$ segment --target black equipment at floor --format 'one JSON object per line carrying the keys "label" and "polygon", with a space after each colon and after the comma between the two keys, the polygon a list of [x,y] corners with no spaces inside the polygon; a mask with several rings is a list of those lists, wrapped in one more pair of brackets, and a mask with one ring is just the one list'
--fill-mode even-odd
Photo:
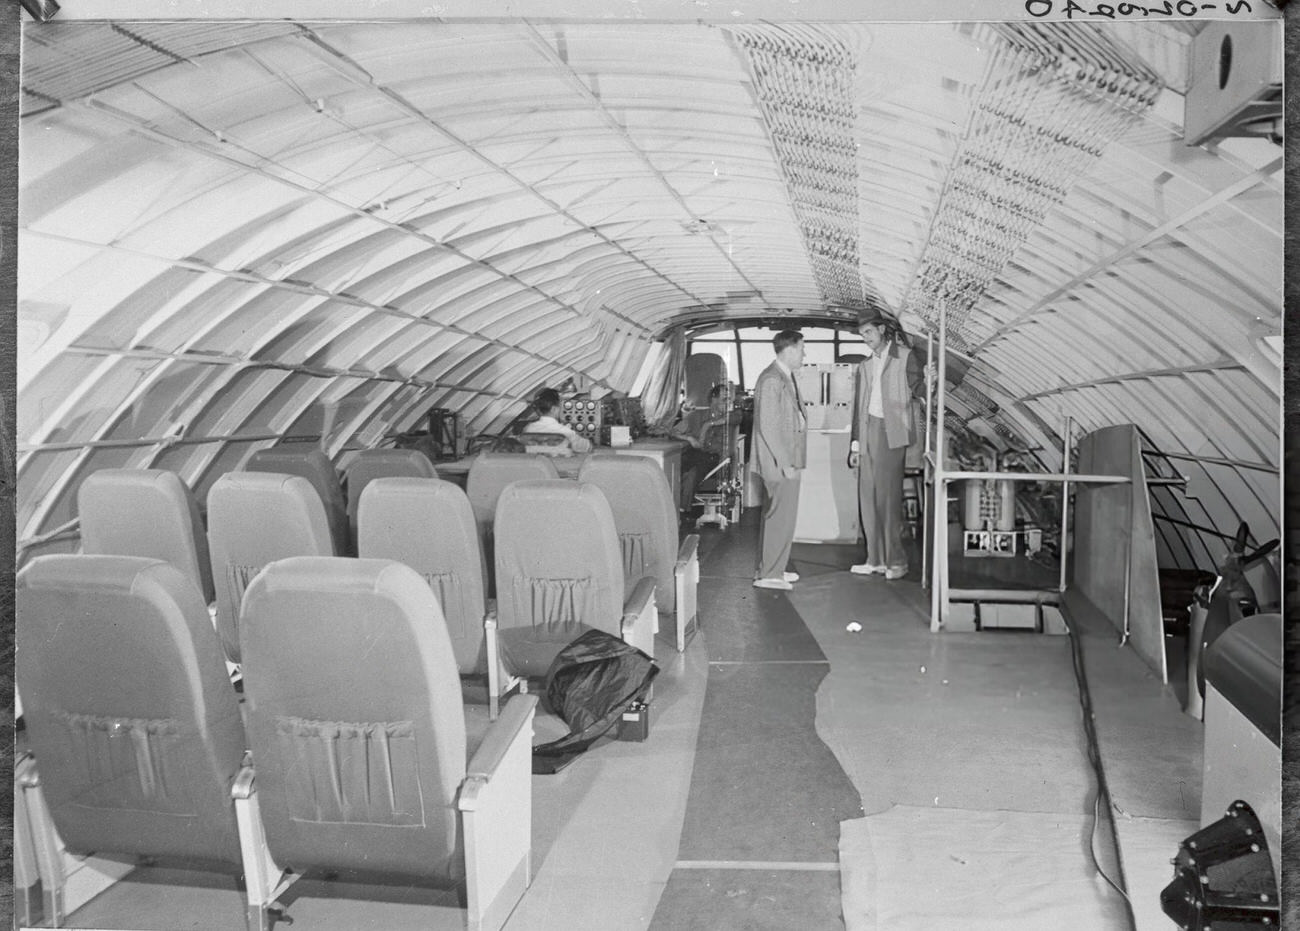
{"label": "black equipment at floor", "polygon": [[[533,748],[533,774],[551,774],[560,770],[623,720],[625,713],[631,713],[648,731],[648,696],[659,667],[651,657],[614,636],[599,630],[588,630],[557,654],[545,677],[544,691],[546,706],[570,726],[570,733],[559,739]],[[629,733],[628,739],[644,739],[644,733],[637,737]]]}
{"label": "black equipment at floor", "polygon": [[1278,928],[1279,916],[1278,888],[1262,827],[1253,810],[1243,801],[1238,800],[1231,805],[1223,818],[1201,829],[1183,841],[1174,860],[1175,878],[1161,893],[1162,909],[1179,927],[1188,931],[1230,931],[1263,927]]}

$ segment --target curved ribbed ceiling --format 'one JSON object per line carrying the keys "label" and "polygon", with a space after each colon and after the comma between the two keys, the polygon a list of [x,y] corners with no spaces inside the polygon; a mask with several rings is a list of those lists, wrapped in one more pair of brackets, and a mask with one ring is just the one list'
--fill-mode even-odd
{"label": "curved ribbed ceiling", "polygon": [[[327,433],[331,455],[410,426],[430,406],[458,409],[469,432],[498,430],[519,412],[532,389],[573,377],[620,391],[631,388],[651,344],[679,322],[822,315],[851,288],[898,311],[916,332],[934,324],[907,296],[921,280],[938,213],[971,141],[1006,33],[968,24],[307,23],[52,23],[25,30],[20,180],[19,359],[20,540],[55,531],[74,518],[75,487],[89,470],[125,465],[173,468],[200,491],[280,433]],[[1168,514],[1230,531],[1245,518],[1260,539],[1276,535],[1282,260],[1282,149],[1258,138],[1187,148],[1180,125],[1192,26],[1037,26],[1045,48],[1082,43],[1129,61],[1165,88],[1135,110],[1023,234],[968,311],[959,345],[972,364],[952,408],[1059,467],[1059,428],[1067,415],[1086,428],[1135,421],[1154,451],[1153,469],[1189,475],[1187,494],[1164,489]],[[826,149],[827,113],[815,124],[804,87],[834,87],[838,142]],[[790,69],[824,67],[833,51],[837,73],[769,74],[774,47],[796,48]],[[1163,554],[1186,564],[1218,557],[1170,537]],[[847,190],[853,197],[818,206],[819,192]]]}

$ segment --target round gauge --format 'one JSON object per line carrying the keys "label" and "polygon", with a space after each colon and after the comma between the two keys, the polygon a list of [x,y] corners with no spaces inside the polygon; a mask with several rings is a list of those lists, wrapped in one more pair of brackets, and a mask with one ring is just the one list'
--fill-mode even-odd
{"label": "round gauge", "polygon": [[572,410],[573,406],[573,401],[569,400],[565,400],[563,404],[563,409],[567,411]]}
{"label": "round gauge", "polygon": [[588,411],[594,411],[596,408],[596,402],[593,400],[589,400],[586,405]]}

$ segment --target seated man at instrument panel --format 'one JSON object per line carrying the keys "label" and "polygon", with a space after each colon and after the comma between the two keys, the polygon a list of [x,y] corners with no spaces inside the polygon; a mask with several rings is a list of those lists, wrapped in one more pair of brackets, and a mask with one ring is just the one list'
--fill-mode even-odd
{"label": "seated man at instrument panel", "polygon": [[912,397],[924,396],[924,376],[921,363],[897,321],[872,307],[858,313],[858,329],[871,355],[858,364],[855,374],[854,406],[848,467],[858,469],[859,510],[866,547],[866,561],[851,567],[853,574],[882,574],[888,580],[902,579],[907,573],[907,558],[902,539],[903,515],[903,482],[906,451],[916,435],[912,406]]}
{"label": "seated man at instrument panel", "polygon": [[538,419],[526,424],[521,431],[524,434],[538,434],[559,435],[565,438],[560,455],[570,455],[574,453],[589,453],[592,448],[591,441],[579,435],[569,426],[560,422],[557,416],[560,411],[561,401],[558,391],[551,388],[541,388],[534,397],[533,406],[538,414]]}
{"label": "seated man at instrument panel", "polygon": [[682,457],[682,504],[685,509],[691,507],[698,483],[732,452],[727,448],[729,436],[728,385],[718,384],[711,389],[708,409],[688,411],[669,435],[689,444]]}
{"label": "seated man at instrument panel", "polygon": [[798,331],[787,330],[777,333],[773,340],[776,359],[759,375],[754,388],[755,401],[753,455],[763,486],[766,501],[761,528],[759,559],[754,587],[789,591],[799,575],[786,569],[790,557],[797,515],[801,475],[806,463],[806,418],[794,374],[802,365],[804,350],[803,337]]}

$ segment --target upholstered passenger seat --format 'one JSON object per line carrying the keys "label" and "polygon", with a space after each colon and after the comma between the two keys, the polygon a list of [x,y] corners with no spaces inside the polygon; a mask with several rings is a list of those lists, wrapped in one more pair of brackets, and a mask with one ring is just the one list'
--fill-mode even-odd
{"label": "upholstered passenger seat", "polygon": [[359,451],[347,466],[345,473],[347,512],[354,541],[356,539],[359,502],[364,491],[371,481],[382,478],[408,477],[415,478],[439,478],[436,468],[426,455],[414,449],[369,449]]}
{"label": "upholstered passenger seat", "polygon": [[324,507],[317,492],[305,478],[278,473],[230,472],[218,479],[208,493],[209,543],[217,607],[217,628],[229,660],[240,662],[238,625],[241,601],[248,585],[262,568],[273,561],[292,556],[328,556],[336,554]]}
{"label": "upholstered passenger seat", "polygon": [[467,482],[467,492],[482,537],[484,531],[491,532],[494,522],[497,504],[501,494],[508,485],[516,481],[558,479],[559,475],[554,463],[547,456],[535,454],[483,452],[479,454],[470,467]]}
{"label": "upholstered passenger seat", "polygon": [[390,560],[303,557],[282,560],[266,568],[247,590],[241,631],[250,739],[268,849],[279,867],[293,871],[282,879],[281,890],[306,870],[404,878],[436,887],[465,887],[470,927],[500,928],[530,881],[531,807],[531,733],[536,697],[516,696],[480,738],[466,722],[454,652],[438,602],[426,581],[412,568]]}
{"label": "upholstered passenger seat", "polygon": [[678,545],[678,514],[667,479],[659,465],[647,458],[615,455],[594,455],[583,466],[578,479],[600,488],[609,503],[618,535],[623,562],[625,598],[641,578],[653,578],[656,584],[656,601],[659,614],[666,615],[674,631],[674,644],[680,652],[698,627],[697,592],[699,574],[698,535],[690,534]]}
{"label": "upholstered passenger seat", "polygon": [[324,507],[335,554],[350,555],[352,551],[346,504],[339,475],[329,458],[317,448],[302,446],[279,446],[257,451],[250,456],[243,471],[276,473],[300,476],[309,482],[319,496]]}
{"label": "upholstered passenger seat", "polygon": [[220,646],[197,587],[169,563],[138,557],[94,555],[51,555],[34,559],[16,578],[17,647],[24,660],[16,667],[27,737],[34,755],[19,772],[43,880],[47,885],[47,918],[56,925],[81,902],[64,900],[65,860],[57,846],[60,837],[70,854],[126,855],[206,861],[237,871],[242,858],[232,791],[246,747],[235,692],[226,676]]}
{"label": "upholstered passenger seat", "polygon": [[501,670],[497,652],[495,611],[487,597],[487,565],[470,503],[464,491],[450,482],[425,478],[378,478],[369,483],[361,497],[358,515],[358,554],[364,558],[392,559],[414,568],[432,588],[441,607],[461,676],[487,676],[491,717],[496,718],[500,696],[510,687],[509,677]]}

